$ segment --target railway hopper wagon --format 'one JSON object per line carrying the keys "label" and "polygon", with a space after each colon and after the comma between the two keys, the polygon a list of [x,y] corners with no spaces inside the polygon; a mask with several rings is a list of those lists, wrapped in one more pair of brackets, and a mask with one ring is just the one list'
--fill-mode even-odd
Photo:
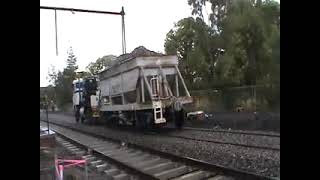
{"label": "railway hopper wagon", "polygon": [[158,55],[156,56],[144,56],[129,58],[117,61],[112,67],[99,73],[100,105],[101,117],[111,124],[124,124],[133,125],[139,128],[147,128],[164,125],[169,122],[173,122],[177,128],[182,127],[185,118],[184,105],[193,101],[186,86],[183,78],[178,68],[178,58],[174,55]]}

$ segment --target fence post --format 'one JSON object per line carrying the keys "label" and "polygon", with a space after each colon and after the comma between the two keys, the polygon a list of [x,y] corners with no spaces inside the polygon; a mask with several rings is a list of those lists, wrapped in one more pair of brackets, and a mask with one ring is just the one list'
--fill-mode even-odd
{"label": "fence post", "polygon": [[63,180],[63,165],[59,165],[60,175],[60,180]]}
{"label": "fence post", "polygon": [[85,160],[85,172],[86,180],[88,180],[88,175],[87,162]]}

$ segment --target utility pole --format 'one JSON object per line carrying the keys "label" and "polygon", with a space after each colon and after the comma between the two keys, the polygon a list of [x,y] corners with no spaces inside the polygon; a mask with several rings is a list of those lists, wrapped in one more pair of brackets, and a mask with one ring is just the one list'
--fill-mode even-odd
{"label": "utility pole", "polygon": [[46,105],[46,116],[47,124],[48,136],[50,132],[49,129],[49,124],[48,111],[48,103],[49,105],[48,100],[48,96],[46,93],[46,101],[45,99]]}
{"label": "utility pole", "polygon": [[58,7],[40,6],[40,9],[50,10],[54,10],[55,12],[55,22],[56,40],[56,53],[58,56],[58,42],[57,25],[57,10],[62,11],[80,12],[85,13],[91,13],[102,14],[117,15],[121,15],[122,19],[122,53],[125,54],[126,52],[126,47],[125,30],[125,23],[124,19],[125,11],[124,13],[124,8],[123,6],[120,12],[102,11],[96,10],[80,9],[70,8]]}

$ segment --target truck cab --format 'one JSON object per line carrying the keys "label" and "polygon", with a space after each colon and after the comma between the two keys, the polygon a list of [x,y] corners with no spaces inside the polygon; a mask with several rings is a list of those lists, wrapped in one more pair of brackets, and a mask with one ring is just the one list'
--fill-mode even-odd
{"label": "truck cab", "polygon": [[85,78],[76,80],[73,81],[73,104],[75,115],[76,121],[78,122],[80,118],[82,123],[84,120],[88,120],[89,122],[96,121],[95,119],[99,117],[99,93],[100,93],[98,89],[98,79],[95,77],[89,77]]}

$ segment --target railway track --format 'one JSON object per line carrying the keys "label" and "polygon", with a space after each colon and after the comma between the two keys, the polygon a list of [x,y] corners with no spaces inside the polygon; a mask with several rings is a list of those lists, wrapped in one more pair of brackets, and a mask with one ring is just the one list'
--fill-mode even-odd
{"label": "railway track", "polygon": [[[82,156],[93,166],[99,171],[113,177],[113,179],[119,179],[123,180],[128,179],[136,179],[133,177],[138,177],[138,179],[174,179],[178,180],[187,179],[208,179],[212,180],[231,179],[273,179],[268,177],[231,168],[220,166],[197,160],[185,157],[182,157],[134,144],[129,143],[123,146],[122,142],[120,140],[107,138],[100,135],[80,130],[64,125],[56,123],[51,123],[51,128],[58,134],[62,136],[65,140],[70,141],[82,148],[91,150],[92,154],[90,155]],[[96,160],[95,155],[99,156],[115,164],[119,167],[123,167],[127,171],[120,170],[115,168],[111,168],[105,160]],[[66,141],[65,144],[72,148],[72,144]],[[127,172],[132,172],[133,175],[125,173]],[[72,149],[77,150],[77,147]]]}
{"label": "railway track", "polygon": [[[262,146],[246,144],[229,142],[223,141],[214,140],[210,139],[198,138],[190,137],[182,135],[178,135],[166,134],[162,132],[168,132],[177,130],[174,128],[162,128],[154,131],[150,131],[144,132],[145,134],[159,136],[167,137],[184,139],[188,140],[204,142],[211,143],[229,145],[243,147],[247,148],[260,149],[265,150],[280,151],[280,148],[267,146]],[[118,127],[118,130],[129,131],[133,133],[137,133],[139,134],[142,132],[138,131],[130,126],[121,126],[123,127]],[[190,130],[212,132],[210,129],[200,129],[200,130],[196,128],[184,128],[181,130]],[[234,134],[253,135],[259,134],[256,136],[265,136],[259,133],[248,133],[242,132],[244,133],[239,132],[241,133],[231,133]],[[268,136],[267,134],[267,137],[279,137],[277,136]],[[223,133],[229,133],[226,131],[221,131]],[[219,131],[215,131],[218,132],[220,132]]]}
{"label": "railway track", "polygon": [[235,134],[248,135],[261,136],[272,137],[276,137],[280,138],[280,134],[274,133],[266,133],[260,132],[262,133],[254,132],[247,132],[231,130],[230,131],[228,130],[220,130],[212,129],[200,128],[184,127],[183,130],[190,131],[200,131],[211,132],[224,133]]}
{"label": "railway track", "polygon": [[[224,141],[210,139],[193,137],[191,136],[182,135],[170,134],[162,133],[165,132],[169,132],[177,130],[174,128],[169,128],[167,127],[165,128],[158,129],[154,131],[144,132],[150,135],[161,136],[166,137],[184,139],[188,140],[195,141],[210,143],[228,145],[242,147],[254,149],[258,149],[274,151],[280,151],[280,148],[276,147],[266,146],[262,146],[258,145],[241,143]],[[181,130],[184,131],[200,131],[218,133],[222,133],[237,134],[241,135],[258,136],[262,136],[274,138],[280,138],[280,135],[278,134],[259,133],[249,132],[229,131],[225,130],[218,130],[199,128],[195,128],[185,127]],[[135,129],[130,126],[121,126],[116,128],[119,130],[128,131],[132,133],[136,133],[140,134],[141,132]]]}
{"label": "railway track", "polygon": [[280,151],[280,148],[271,147],[265,146],[261,146],[245,144],[237,143],[227,142],[214,140],[198,138],[194,138],[185,136],[175,135],[160,135],[163,136],[177,138],[189,140],[196,141],[206,142],[211,143],[220,144],[236,146],[244,147],[249,148],[261,149],[265,150]]}
{"label": "railway track", "polygon": [[[280,134],[278,133],[260,132],[251,132],[239,130],[230,130],[216,129],[200,128],[186,127],[185,127],[181,129],[187,131],[196,131],[213,132],[221,133],[234,134],[246,135],[261,136],[272,137],[276,137],[280,138]],[[169,131],[173,130],[176,130],[176,128],[173,128],[167,127],[165,128],[161,128]],[[63,114],[68,116],[73,117],[73,113],[63,113]],[[57,112],[49,112],[51,113],[55,113],[60,114]],[[44,113],[43,111],[42,113]]]}

